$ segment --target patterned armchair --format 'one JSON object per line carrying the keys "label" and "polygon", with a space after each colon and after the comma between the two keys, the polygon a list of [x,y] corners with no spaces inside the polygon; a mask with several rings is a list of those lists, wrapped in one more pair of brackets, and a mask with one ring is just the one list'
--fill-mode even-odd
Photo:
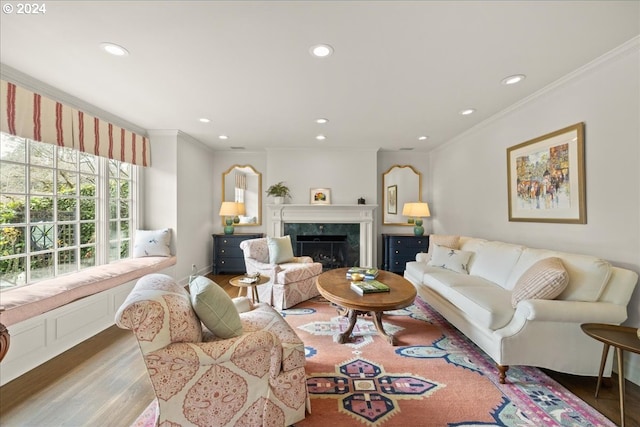
{"label": "patterned armchair", "polygon": [[161,274],[151,274],[141,278],[116,314],[116,325],[133,331],[138,341],[158,402],[157,425],[186,426],[288,426],[305,418],[305,406],[310,409],[306,386],[304,344],[276,310],[266,304],[252,304],[248,298],[235,298],[232,303],[239,308],[242,331],[239,336],[227,339],[218,338],[202,325],[193,308],[189,293],[169,276]]}
{"label": "patterned armchair", "polygon": [[263,285],[257,286],[260,301],[269,303],[278,310],[287,309],[301,302],[319,295],[315,281],[317,276],[322,273],[322,264],[315,262],[309,256],[291,257],[286,262],[278,263],[270,263],[270,258],[268,238],[249,239],[241,242],[240,247],[243,251],[246,270],[248,274],[259,273],[270,277],[270,281]]}

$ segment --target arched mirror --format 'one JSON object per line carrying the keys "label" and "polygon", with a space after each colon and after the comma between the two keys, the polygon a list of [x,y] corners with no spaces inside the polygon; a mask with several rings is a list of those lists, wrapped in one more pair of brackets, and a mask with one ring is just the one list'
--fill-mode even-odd
{"label": "arched mirror", "polygon": [[383,225],[397,225],[414,226],[408,223],[408,218],[402,215],[404,203],[417,202],[421,201],[421,173],[416,171],[412,166],[406,165],[394,165],[382,175],[383,207]]}
{"label": "arched mirror", "polygon": [[[261,196],[262,190],[261,173],[257,172],[251,165],[234,165],[222,174],[222,201],[229,201],[242,203],[242,212],[238,217],[234,226],[256,226],[261,225],[261,211],[262,203]],[[225,225],[224,217],[222,223]]]}

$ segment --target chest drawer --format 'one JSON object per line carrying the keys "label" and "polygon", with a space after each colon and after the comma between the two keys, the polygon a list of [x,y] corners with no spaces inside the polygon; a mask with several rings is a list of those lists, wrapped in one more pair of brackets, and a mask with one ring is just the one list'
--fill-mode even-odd
{"label": "chest drawer", "polygon": [[245,240],[264,237],[260,232],[255,234],[235,234],[231,235],[223,234],[216,234],[212,235],[213,239],[213,274],[230,273],[244,273],[246,270],[243,251],[240,247],[240,243]]}
{"label": "chest drawer", "polygon": [[418,252],[423,249],[426,250],[428,246],[428,237],[426,236],[419,237],[415,236],[390,236],[388,243],[389,249],[393,251],[402,251],[406,249],[418,249]]}

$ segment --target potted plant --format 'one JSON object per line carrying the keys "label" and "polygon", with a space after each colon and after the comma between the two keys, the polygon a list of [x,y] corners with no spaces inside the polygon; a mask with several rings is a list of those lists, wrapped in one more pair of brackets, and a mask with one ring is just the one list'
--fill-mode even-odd
{"label": "potted plant", "polygon": [[276,184],[271,185],[266,192],[268,196],[274,197],[274,204],[282,204],[285,197],[290,197],[291,195],[289,188],[281,181]]}

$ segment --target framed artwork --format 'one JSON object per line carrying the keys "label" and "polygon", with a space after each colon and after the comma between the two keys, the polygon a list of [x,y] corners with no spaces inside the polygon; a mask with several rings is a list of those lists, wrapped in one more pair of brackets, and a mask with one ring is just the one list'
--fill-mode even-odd
{"label": "framed artwork", "polygon": [[397,185],[391,185],[387,187],[387,213],[390,214],[397,214]]}
{"label": "framed artwork", "polygon": [[317,204],[326,205],[331,204],[331,190],[327,188],[312,188],[310,191],[310,204]]}
{"label": "framed artwork", "polygon": [[585,158],[584,139],[584,123],[581,122],[511,147],[507,149],[507,165],[509,221],[563,223],[586,224]]}

